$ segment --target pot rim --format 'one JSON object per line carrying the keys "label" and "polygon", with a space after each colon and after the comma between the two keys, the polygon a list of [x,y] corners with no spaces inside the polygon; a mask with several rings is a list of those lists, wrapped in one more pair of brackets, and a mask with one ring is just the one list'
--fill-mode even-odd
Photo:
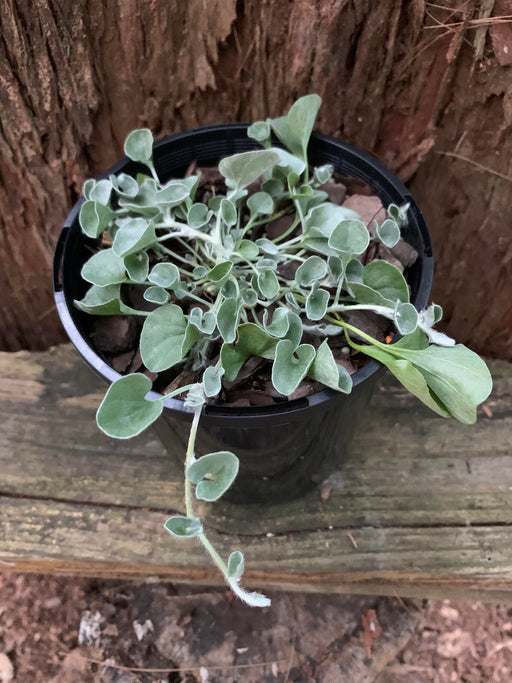
{"label": "pot rim", "polygon": [[[408,189],[392,172],[372,156],[353,146],[321,133],[314,131],[309,145],[323,148],[336,156],[349,155],[354,163],[362,166],[365,172],[358,172],[355,176],[365,181],[378,196],[390,191],[401,196],[403,203],[409,203],[414,222],[422,242],[423,250],[418,256],[421,261],[421,270],[417,292],[413,303],[419,311],[428,304],[433,277],[433,258],[430,234],[420,210]],[[111,383],[123,376],[106,363],[92,348],[74,321],[67,303],[61,275],[61,269],[69,236],[73,225],[77,223],[79,211],[84,200],[83,195],[75,204],[66,218],[55,249],[53,268],[54,297],[58,313],[64,328],[71,341],[88,364],[107,382]],[[320,391],[305,397],[264,406],[235,407],[228,405],[203,405],[202,418],[223,425],[232,420],[247,419],[247,426],[262,417],[280,422],[284,420],[301,418],[306,410],[322,406],[333,401],[350,398],[350,394],[343,394],[327,387]],[[231,133],[232,137],[239,135],[248,140],[246,133],[249,123],[227,123],[192,129],[162,138],[154,143],[155,165],[158,171],[158,152],[171,143],[186,142],[200,146],[201,142],[191,140],[198,135],[210,135]],[[367,379],[384,370],[383,365],[372,359],[352,375],[353,391]],[[183,399],[169,398],[162,404],[179,419],[191,420],[194,409],[185,405]],[[108,178],[132,162],[125,156],[99,176],[98,179]],[[157,400],[163,395],[151,390],[147,395],[150,400]]]}

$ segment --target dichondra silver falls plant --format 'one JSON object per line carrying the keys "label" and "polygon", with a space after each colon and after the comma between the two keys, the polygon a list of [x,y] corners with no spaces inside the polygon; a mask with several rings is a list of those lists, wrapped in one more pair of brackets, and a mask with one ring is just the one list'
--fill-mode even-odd
{"label": "dichondra silver falls plant", "polygon": [[[262,148],[222,158],[218,166],[227,191],[196,202],[199,174],[161,183],[153,163],[153,136],[147,128],[133,131],[125,141],[126,156],[146,166],[149,173],[132,177],[123,173],[85,182],[79,220],[85,236],[103,239],[104,245],[85,262],[80,275],[92,285],[76,307],[92,315],[144,316],[139,348],[146,369],[157,374],[175,366],[187,366],[201,372],[201,381],[182,386],[154,401],[145,398],[153,385],[147,375],[133,372],[112,383],[97,412],[98,426],[110,437],[125,439],[139,434],[160,416],[165,399],[182,394],[193,416],[185,458],[185,514],[168,519],[164,526],[175,538],[198,538],[237,595],[251,606],[267,606],[270,600],[239,586],[245,563],[241,551],[233,551],[225,561],[214,548],[194,511],[194,498],[216,502],[236,480],[239,464],[236,454],[226,451],[195,455],[196,432],[204,403],[220,394],[223,379],[233,382],[246,362],[255,355],[271,363],[271,380],[276,393],[289,397],[307,377],[339,392],[350,393],[353,384],[349,372],[335,359],[330,341],[343,336],[347,347],[383,363],[406,388],[439,415],[470,424],[476,420],[476,406],[489,395],[492,380],[484,362],[470,350],[434,329],[443,312],[435,303],[421,312],[410,302],[409,287],[400,269],[385,260],[375,259],[365,264],[364,255],[373,240],[392,248],[402,239],[401,230],[407,223],[408,206],[388,206],[386,219],[369,227],[354,210],[332,203],[323,189],[334,171],[329,165],[311,169],[306,152],[321,100],[316,94],[299,98],[285,116],[252,124],[247,132]],[[401,338],[392,344],[378,340],[346,319],[353,311],[367,311],[384,318]],[[125,303],[125,287],[139,288],[151,310],[139,310]],[[276,237],[266,234],[266,226],[286,214],[290,226]],[[272,146],[273,135],[284,147]]]}

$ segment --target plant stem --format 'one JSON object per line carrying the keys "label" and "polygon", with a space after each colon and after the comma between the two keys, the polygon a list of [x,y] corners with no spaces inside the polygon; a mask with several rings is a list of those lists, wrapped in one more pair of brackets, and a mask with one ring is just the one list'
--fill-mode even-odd
{"label": "plant stem", "polygon": [[231,586],[231,583],[228,578],[228,568],[226,564],[218,553],[213,546],[204,533],[198,534],[198,538],[210,555],[212,559],[217,566],[223,574],[225,578]]}
{"label": "plant stem", "polygon": [[146,163],[147,169],[148,167],[151,172],[151,174],[154,180],[159,184],[160,184],[160,180],[157,173],[155,168],[152,162]]}
{"label": "plant stem", "polygon": [[[194,461],[195,457],[194,449],[198,426],[203,405],[195,406],[194,413],[188,441],[185,463],[185,501],[186,515],[191,518],[194,518],[192,484],[187,476],[187,470]],[[231,583],[228,578],[228,568],[226,564],[203,532],[198,535],[200,541],[224,576],[228,583]]]}
{"label": "plant stem", "polygon": [[187,291],[187,298],[189,298],[193,299],[199,303],[204,304],[207,308],[211,308],[211,302],[209,302],[196,295],[191,292]]}
{"label": "plant stem", "polygon": [[368,304],[357,304],[347,305],[341,304],[339,305],[335,305],[328,307],[327,311],[328,313],[339,312],[349,312],[353,310],[365,310],[374,312],[377,314],[392,320],[394,319],[394,313],[393,309],[384,306]]}
{"label": "plant stem", "polygon": [[187,385],[181,386],[169,393],[164,395],[159,399],[158,400],[162,401],[162,402],[166,400],[182,393],[187,392],[194,386],[194,384],[191,384]]}
{"label": "plant stem", "polygon": [[260,218],[259,220],[250,220],[244,228],[243,231],[243,237],[251,228],[257,227],[261,225],[265,225],[272,222],[280,217],[286,213],[288,209],[284,209],[271,215],[264,218]]}
{"label": "plant stem", "polygon": [[[325,316],[325,319],[331,322],[355,333],[367,341],[371,344],[379,348],[385,349],[386,351],[390,351],[390,347],[388,347],[366,333],[352,325],[341,319],[337,319],[329,316]],[[350,338],[348,338],[348,339],[350,343]]]}
{"label": "plant stem", "polygon": [[303,235],[301,234],[294,238],[284,243],[279,245],[280,250],[283,248],[287,248],[294,245],[299,242],[303,240]]}
{"label": "plant stem", "polygon": [[217,216],[214,231],[215,238],[212,238],[213,243],[218,244],[218,245],[222,244],[222,222],[221,214],[220,210]]}
{"label": "plant stem", "polygon": [[179,231],[175,233],[169,233],[157,238],[157,241],[164,241],[171,238],[182,237],[207,241],[219,246],[219,242],[212,236],[206,233],[204,233],[186,224],[175,221],[164,221],[166,222],[156,224],[155,228],[170,228]]}
{"label": "plant stem", "polygon": [[195,458],[195,454],[194,452],[197,430],[203,405],[195,406],[194,413],[188,441],[185,463],[185,501],[186,513],[188,517],[193,517],[194,515],[192,499],[192,484],[187,476],[187,470],[193,462]]}
{"label": "plant stem", "polygon": [[339,280],[335,295],[334,301],[334,305],[337,306],[339,303],[342,287],[345,279],[342,275]]}
{"label": "plant stem", "polygon": [[195,264],[192,264],[186,259],[182,256],[176,253],[167,247],[164,246],[160,244],[159,247],[161,249],[167,254],[173,258],[185,263],[190,266]]}
{"label": "plant stem", "polygon": [[[294,199],[293,202],[298,215],[300,219],[300,223],[302,227],[302,231],[304,234],[304,216],[301,205],[300,206],[300,201]],[[306,166],[306,171],[305,171],[307,174],[307,163]]]}
{"label": "plant stem", "polygon": [[306,259],[297,254],[290,254],[286,253],[281,255],[285,258],[285,262],[289,260],[294,260],[304,262]]}
{"label": "plant stem", "polygon": [[177,236],[176,241],[179,243],[186,249],[197,259],[198,255],[188,242]]}

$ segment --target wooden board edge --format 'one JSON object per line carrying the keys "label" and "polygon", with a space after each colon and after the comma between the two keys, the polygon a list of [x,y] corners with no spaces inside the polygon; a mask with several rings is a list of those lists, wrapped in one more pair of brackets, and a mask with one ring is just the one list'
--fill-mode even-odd
{"label": "wooden board edge", "polygon": [[[266,590],[353,595],[376,595],[393,597],[441,600],[445,599],[494,603],[512,604],[512,576],[469,575],[465,576],[442,575],[436,576],[422,574],[391,572],[335,572],[311,574],[285,572],[257,571],[248,569],[244,575],[244,586]],[[214,567],[190,567],[126,563],[90,562],[78,560],[44,559],[23,558],[10,561],[0,560],[0,572],[51,574],[59,576],[75,576],[106,579],[118,579],[148,582],[154,581],[220,587],[225,585]]]}

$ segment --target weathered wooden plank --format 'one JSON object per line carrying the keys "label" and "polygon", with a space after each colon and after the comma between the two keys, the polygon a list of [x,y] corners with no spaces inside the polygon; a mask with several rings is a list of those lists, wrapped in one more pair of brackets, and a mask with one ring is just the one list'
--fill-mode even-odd
{"label": "weathered wooden plank", "polygon": [[[507,363],[493,362],[496,388],[488,404],[493,412],[492,420],[483,415],[476,425],[465,426],[435,416],[399,388],[389,383],[376,393],[368,416],[355,439],[350,460],[329,478],[330,499],[321,501],[317,490],[295,502],[277,506],[260,506],[256,515],[253,507],[235,506],[222,502],[208,508],[211,522],[222,529],[236,532],[243,520],[246,533],[278,532],[332,525],[491,524],[512,522],[512,459],[508,457],[512,443],[512,369]],[[0,405],[4,421],[0,437],[0,493],[156,509],[182,508],[182,469],[152,435],[123,442],[108,439],[95,427],[93,413],[101,398],[102,383],[80,362],[73,348],[66,346],[42,353],[0,354],[0,373],[4,378],[0,390]]]}
{"label": "weathered wooden plank", "polygon": [[[356,548],[344,529],[282,534],[273,537],[259,536],[236,537],[209,531],[223,557],[237,547],[243,547],[247,561],[246,584],[261,587],[322,592],[383,594],[411,597],[460,597],[512,601],[511,529],[505,527],[384,528],[364,527],[351,532]],[[2,514],[0,525],[1,561],[12,562],[10,570],[132,578],[153,576],[176,581],[217,585],[220,581],[218,573],[200,547],[192,541],[178,541],[162,531],[164,516],[161,512],[17,499],[0,499]]]}
{"label": "weathered wooden plank", "polygon": [[[376,394],[354,445],[350,460],[329,478],[327,501],[315,490],[297,501],[280,505],[234,505],[222,502],[200,509],[223,554],[242,546],[247,555],[248,582],[258,586],[323,592],[372,593],[418,597],[448,597],[512,601],[512,428],[512,368],[508,363],[492,362],[496,388],[487,404],[493,415],[468,428],[432,415],[403,391],[388,381]],[[199,547],[192,543],[174,541],[161,527],[168,514],[182,509],[182,469],[151,434],[123,443],[105,438],[95,426],[93,417],[103,387],[70,346],[39,353],[0,354],[0,409],[3,417],[0,438],[0,560],[14,562],[14,570],[133,577],[153,575],[174,580],[217,584],[220,578]]]}

